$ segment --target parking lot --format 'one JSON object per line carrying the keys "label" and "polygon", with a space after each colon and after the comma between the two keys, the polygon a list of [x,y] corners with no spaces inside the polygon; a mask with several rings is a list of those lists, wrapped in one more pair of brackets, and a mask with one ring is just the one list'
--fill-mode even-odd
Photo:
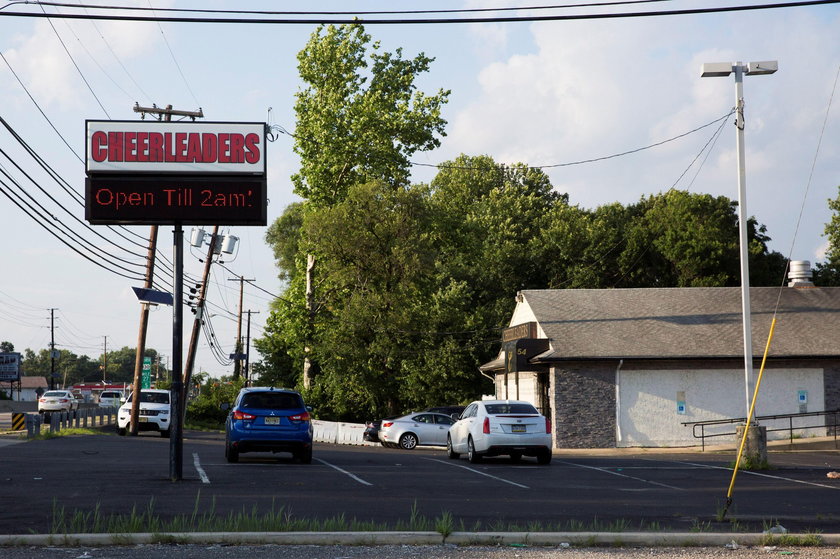
{"label": "parking lot", "polygon": [[[199,511],[218,515],[278,511],[291,518],[325,520],[338,518],[374,522],[381,530],[410,522],[412,516],[433,519],[451,513],[456,529],[590,529],[731,530],[730,523],[716,523],[731,477],[732,452],[659,452],[642,449],[613,451],[557,451],[549,466],[539,466],[531,458],[514,465],[505,457],[486,459],[478,464],[448,459],[443,450],[422,448],[410,451],[316,443],[312,465],[299,464],[287,454],[243,454],[238,464],[226,463],[221,433],[185,432],[182,481],[169,480],[170,442],[153,434],[122,438],[112,434],[72,436],[0,446],[4,501],[15,505],[0,509],[0,532],[8,534],[50,531],[55,511],[98,510],[103,516],[151,509],[162,520]],[[828,472],[840,469],[840,455],[832,450],[770,453],[771,470],[739,473],[728,519],[756,529],[779,523],[791,530],[808,530],[835,533],[840,514],[840,481],[826,477]]]}

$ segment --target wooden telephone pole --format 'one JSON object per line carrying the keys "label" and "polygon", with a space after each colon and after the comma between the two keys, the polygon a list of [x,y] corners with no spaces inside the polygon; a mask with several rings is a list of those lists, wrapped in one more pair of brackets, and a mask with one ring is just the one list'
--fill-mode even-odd
{"label": "wooden telephone pole", "polygon": [[[142,303],[134,372],[132,391],[136,395],[132,401],[130,425],[130,434],[135,437],[138,433],[139,413],[139,397],[141,386],[142,370],[148,324],[149,303]],[[198,118],[203,118],[203,113],[200,108],[198,112],[174,110],[171,104],[162,109],[155,106],[151,108],[140,107],[137,102],[132,110],[141,114],[143,118],[148,114],[157,115],[158,119],[170,122],[172,115],[189,117],[193,119]],[[150,229],[146,273],[144,287],[150,290],[153,286],[154,271],[158,230],[158,225],[152,225]],[[181,304],[181,301],[174,301],[174,304]]]}
{"label": "wooden telephone pole", "polygon": [[236,380],[241,376],[242,368],[242,326],[243,304],[244,282],[252,282],[256,279],[245,279],[242,275],[238,278],[229,278],[229,281],[239,281],[240,283],[239,310],[238,315],[237,334],[235,348],[234,379]]}

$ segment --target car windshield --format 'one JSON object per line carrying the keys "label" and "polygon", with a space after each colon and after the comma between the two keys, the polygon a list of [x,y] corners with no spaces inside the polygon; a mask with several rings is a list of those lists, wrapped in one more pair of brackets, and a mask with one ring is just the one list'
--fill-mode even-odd
{"label": "car windshield", "polygon": [[67,393],[62,391],[49,391],[44,394],[44,397],[67,397]]}
{"label": "car windshield", "polygon": [[[160,404],[169,404],[169,398],[170,394],[167,392],[141,392],[140,402]],[[128,398],[127,402],[131,402],[133,395]]]}
{"label": "car windshield", "polygon": [[280,410],[299,409],[303,407],[302,399],[296,394],[277,392],[253,392],[244,395],[241,404],[241,408],[261,409]]}
{"label": "car windshield", "polygon": [[485,406],[488,414],[494,415],[503,414],[539,414],[535,407],[530,404],[514,403],[500,403],[498,404],[486,404]]}

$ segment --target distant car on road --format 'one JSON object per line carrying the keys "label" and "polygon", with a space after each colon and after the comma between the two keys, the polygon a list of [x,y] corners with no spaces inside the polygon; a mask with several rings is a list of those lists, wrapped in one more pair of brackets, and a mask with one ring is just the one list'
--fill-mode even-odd
{"label": "distant car on road", "polygon": [[523,456],[536,457],[539,464],[549,464],[552,456],[552,428],[550,420],[539,413],[537,409],[529,402],[504,400],[473,401],[465,410],[458,421],[450,428],[447,443],[447,453],[450,458],[457,459],[463,453],[468,454],[469,462],[478,463],[483,456],[509,455],[512,461],[517,462]]}
{"label": "distant car on road", "polygon": [[300,463],[309,464],[312,460],[313,428],[311,418],[311,408],[306,406],[300,393],[292,390],[269,387],[249,387],[241,389],[232,407],[223,403],[223,409],[230,409],[225,426],[225,454],[227,461],[233,463],[238,462],[240,453],[255,452],[290,452]]}
{"label": "distant car on road", "polygon": [[381,442],[378,435],[383,421],[395,419],[400,416],[390,416],[379,420],[369,421],[365,423],[365,429],[363,433],[363,440],[370,442]]}
{"label": "distant car on road", "polygon": [[[138,431],[158,431],[162,437],[169,438],[171,433],[171,416],[170,391],[161,389],[142,389],[140,393],[138,426]],[[120,407],[117,414],[117,431],[119,435],[125,435],[127,431],[131,429],[130,419],[134,394],[133,392]]]}
{"label": "distant car on road", "polygon": [[464,410],[466,406],[456,405],[452,405],[448,406],[429,407],[423,411],[438,413],[442,413],[448,415],[456,420],[460,417],[460,415]]}
{"label": "distant car on road", "polygon": [[120,407],[122,402],[123,394],[118,391],[106,391],[101,392],[99,397],[98,402],[99,407]]}
{"label": "distant car on road", "polygon": [[450,428],[456,421],[448,415],[439,413],[423,412],[417,412],[393,419],[383,421],[379,430],[379,438],[383,445],[408,450],[412,450],[420,445],[427,446],[443,446],[447,444],[447,434]]}
{"label": "distant car on road", "polygon": [[44,393],[38,400],[38,413],[62,411],[65,412],[71,412],[78,409],[79,403],[71,391],[67,390],[51,390]]}

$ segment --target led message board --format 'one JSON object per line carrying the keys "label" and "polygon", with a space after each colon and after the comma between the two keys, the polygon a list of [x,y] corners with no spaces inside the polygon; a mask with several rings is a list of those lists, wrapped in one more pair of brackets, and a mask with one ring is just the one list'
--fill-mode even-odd
{"label": "led message board", "polygon": [[267,225],[267,197],[265,151],[266,138],[264,123],[105,121],[86,121],[86,160],[85,217],[91,224],[124,224]]}

